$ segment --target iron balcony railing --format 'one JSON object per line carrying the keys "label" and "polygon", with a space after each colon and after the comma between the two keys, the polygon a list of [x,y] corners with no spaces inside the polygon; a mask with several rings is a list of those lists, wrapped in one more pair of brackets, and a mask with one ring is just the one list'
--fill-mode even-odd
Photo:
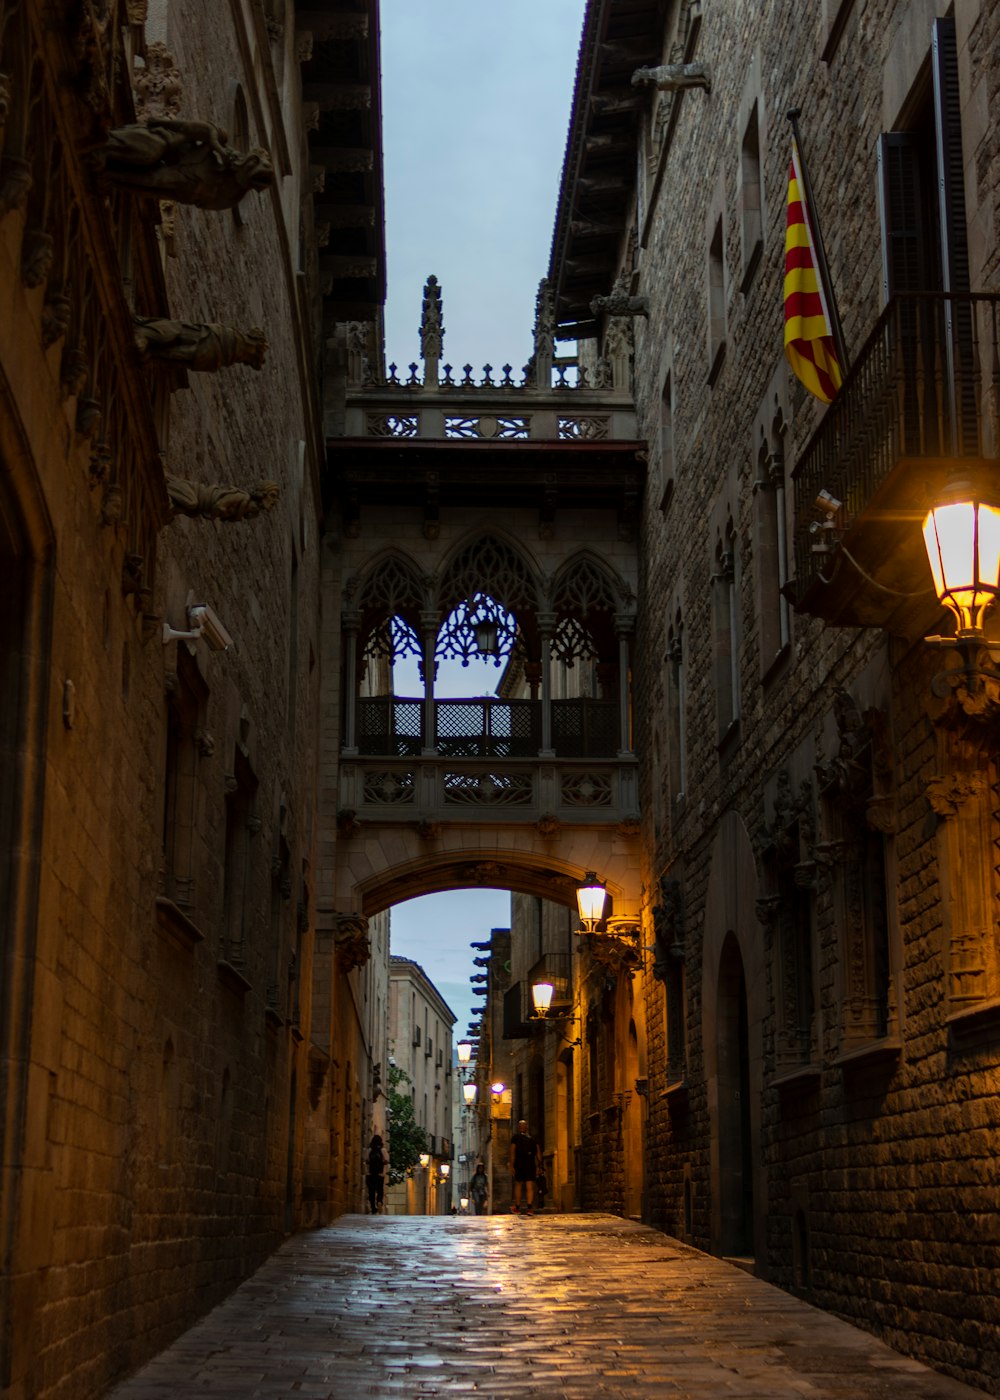
{"label": "iron balcony railing", "polygon": [[[438,700],[435,704],[435,754],[450,758],[526,759],[538,755],[542,741],[542,701],[487,699]],[[357,747],[362,756],[413,758],[423,753],[425,704],[419,699],[380,697],[359,699],[357,711]],[[553,752],[558,757],[572,758],[613,757],[618,750],[618,706],[612,701],[572,699],[551,702]]]}
{"label": "iron balcony railing", "polygon": [[913,293],[897,295],[887,304],[857,357],[841,389],[803,453],[794,471],[796,593],[799,599],[830,563],[825,551],[816,548],[817,499],[824,490],[841,503],[835,522],[839,537],[848,533],[895,471],[907,462],[942,463],[952,460],[996,457],[1000,448],[1000,297],[996,294]]}

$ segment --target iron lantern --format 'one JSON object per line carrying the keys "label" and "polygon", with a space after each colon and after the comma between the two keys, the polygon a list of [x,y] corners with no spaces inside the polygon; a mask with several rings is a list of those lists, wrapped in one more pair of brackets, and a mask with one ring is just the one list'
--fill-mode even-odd
{"label": "iron lantern", "polygon": [[598,878],[595,872],[587,871],[583,882],[577,889],[576,893],[580,922],[587,933],[594,933],[603,918],[607,895],[606,887]]}
{"label": "iron lantern", "polygon": [[958,639],[983,640],[983,616],[1000,595],[1000,506],[983,499],[969,482],[959,480],[951,483],[923,520],[923,535],[937,597],[956,617]]}

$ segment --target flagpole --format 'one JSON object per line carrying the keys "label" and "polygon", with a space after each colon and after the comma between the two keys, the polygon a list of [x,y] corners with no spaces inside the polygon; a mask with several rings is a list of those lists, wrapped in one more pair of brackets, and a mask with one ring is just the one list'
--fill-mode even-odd
{"label": "flagpole", "polygon": [[793,108],[787,112],[798,151],[800,169],[802,177],[810,231],[814,242],[818,270],[830,315],[832,334],[842,376],[846,377],[850,367],[839,314],[822,237],[817,206],[814,199],[798,123],[800,108]]}

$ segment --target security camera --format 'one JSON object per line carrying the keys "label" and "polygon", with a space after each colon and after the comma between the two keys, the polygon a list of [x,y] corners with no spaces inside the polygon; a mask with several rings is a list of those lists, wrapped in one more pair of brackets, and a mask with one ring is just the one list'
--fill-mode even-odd
{"label": "security camera", "polygon": [[191,628],[196,629],[213,650],[226,652],[233,646],[233,639],[211,607],[206,604],[192,604],[187,611]]}
{"label": "security camera", "polygon": [[825,489],[821,489],[814,503],[816,508],[831,516],[837,513],[841,508],[843,503]]}

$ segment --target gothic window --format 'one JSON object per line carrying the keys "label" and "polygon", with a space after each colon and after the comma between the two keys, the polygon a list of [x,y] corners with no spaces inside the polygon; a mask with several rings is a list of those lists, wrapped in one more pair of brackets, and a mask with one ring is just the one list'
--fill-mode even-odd
{"label": "gothic window", "polygon": [[760,260],[763,241],[762,189],[758,104],[754,102],[742,138],[738,197],[741,231],[741,249],[743,273],[742,288],[744,292],[748,289]]}
{"label": "gothic window", "polygon": [[681,612],[678,608],[668,630],[666,657],[668,670],[667,717],[669,732],[669,780],[671,803],[675,802],[684,795],[686,788],[687,746],[686,713],[687,687],[684,630]]}
{"label": "gothic window", "polygon": [[720,741],[726,738],[739,715],[740,702],[739,651],[739,621],[737,567],[737,545],[735,529],[730,518],[724,535],[716,543],[712,581],[713,645],[718,737]]}
{"label": "gothic window", "polygon": [[653,907],[654,949],[653,976],[664,983],[664,1011],[666,1023],[667,1057],[666,1072],[668,1085],[682,1083],[686,1077],[687,1037],[686,1032],[685,955],[682,891],[680,880],[674,875],[668,874],[661,877],[659,884],[659,902]]}
{"label": "gothic window", "polygon": [[786,424],[780,411],[775,415],[769,439],[762,434],[757,455],[757,472],[754,487],[754,520],[760,673],[763,678],[789,645],[791,637],[790,607],[782,591],[788,580],[788,541],[786,516],[787,502],[784,447]]}
{"label": "gothic window", "polygon": [[360,613],[360,633],[362,656],[389,656],[394,659],[406,655],[419,655],[420,612],[423,605],[423,591],[419,577],[409,563],[394,555],[385,558],[367,575],[358,591],[357,606]]}
{"label": "gothic window", "polygon": [[672,372],[666,374],[661,394],[660,409],[660,491],[659,509],[665,513],[669,505],[674,489],[674,394]]}
{"label": "gothic window", "polygon": [[442,578],[439,596],[440,612],[446,620],[439,635],[438,657],[456,657],[466,662],[479,652],[474,634],[475,624],[481,620],[490,620],[497,629],[497,663],[510,654],[516,639],[534,631],[534,617],[537,607],[537,593],[535,583],[525,562],[515,550],[495,537],[484,536],[470,543],[451,560]]}
{"label": "gothic window", "polygon": [[814,947],[815,833],[814,799],[811,783],[805,781],[795,790],[786,771],[778,775],[773,822],[769,828],[763,864],[765,894],[757,909],[769,931],[773,961],[775,1032],[775,1072],[780,1076],[813,1064],[818,1053],[818,1032],[816,1022],[815,957]]}
{"label": "gothic window", "polygon": [[840,689],[834,699],[838,746],[829,761],[821,757],[816,770],[823,806],[824,840],[818,851],[829,874],[836,925],[839,932],[840,1048],[844,1052],[885,1037],[893,1027],[894,1015],[890,955],[886,826],[891,826],[888,797],[877,789],[887,787],[881,714],[873,710],[863,715],[847,691]]}
{"label": "gothic window", "polygon": [[222,959],[242,973],[247,961],[247,925],[249,921],[249,892],[251,877],[250,840],[261,824],[252,811],[257,782],[241,749],[235,751],[233,773],[227,776],[224,879],[223,886],[223,926]]}
{"label": "gothic window", "polygon": [[194,660],[184,647],[178,647],[177,670],[167,678],[167,715],[161,844],[162,848],[160,882],[162,894],[190,916],[195,904],[194,882],[196,863],[194,846],[198,789],[198,765],[200,754],[210,752],[210,742],[201,725],[208,693]]}
{"label": "gothic window", "polygon": [[713,385],[720,371],[725,352],[727,330],[726,313],[726,285],[723,228],[723,221],[720,214],[715,226],[709,248],[708,263],[708,333],[709,383]]}

